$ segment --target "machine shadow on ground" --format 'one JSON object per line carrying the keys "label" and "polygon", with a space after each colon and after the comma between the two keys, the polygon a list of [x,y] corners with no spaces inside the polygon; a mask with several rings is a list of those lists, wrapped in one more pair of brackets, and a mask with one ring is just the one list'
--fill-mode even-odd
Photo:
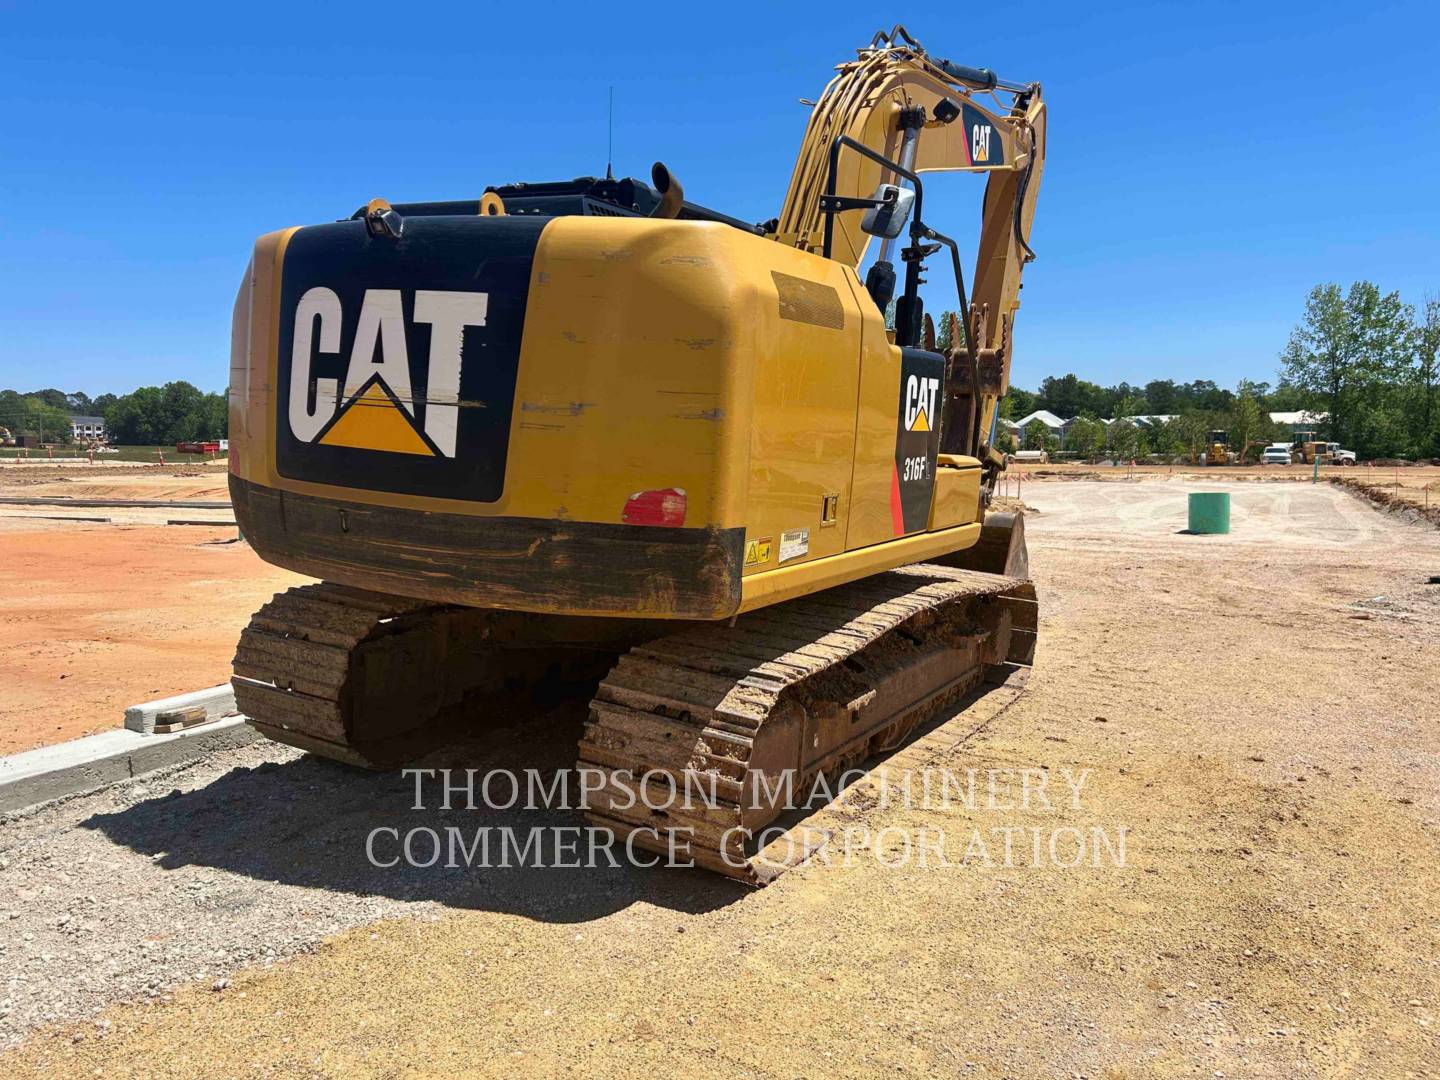
{"label": "machine shadow on ground", "polygon": [[[416,767],[453,769],[452,782],[461,785],[466,769],[477,769],[474,808],[467,808],[464,792],[452,796],[451,809],[442,809],[443,792],[438,779],[423,784],[424,809],[415,810],[416,779],[398,772],[369,772],[309,756],[235,769],[200,788],[153,798],[112,813],[97,814],[80,823],[171,870],[195,864],[270,882],[413,902],[432,901],[452,908],[492,910],[552,922],[578,922],[602,917],[640,901],[691,914],[731,905],[752,889],[700,869],[629,866],[622,845],[614,849],[621,866],[610,867],[602,855],[594,867],[586,866],[583,832],[577,850],[555,860],[551,829],[584,829],[579,810],[558,808],[524,809],[524,795],[513,809],[495,809],[483,800],[480,782],[490,770],[509,770],[523,778],[533,769],[548,785],[560,770],[571,768],[586,713],[584,701],[566,703],[521,723],[503,722],[430,754]],[[452,827],[472,846],[477,829],[491,829],[489,865],[449,865],[446,851],[434,865],[376,866],[367,855],[367,840],[375,829],[397,830],[400,841],[412,830],[433,830],[444,843]],[[546,841],[542,866],[520,858],[515,847],[501,866],[501,830],[509,828],[522,849],[533,829]],[[394,832],[375,836],[376,861],[389,862],[402,853]],[[428,862],[435,847],[423,834],[415,840],[414,863]],[[491,801],[500,806],[510,801],[511,787],[497,778]]]}
{"label": "machine shadow on ground", "polygon": [[[416,779],[398,772],[369,772],[310,756],[235,769],[200,788],[149,799],[119,811],[91,816],[81,824],[171,870],[196,864],[269,882],[464,909],[489,910],[560,923],[592,921],[641,901],[692,914],[726,907],[753,893],[750,887],[698,868],[630,865],[617,845],[618,866],[584,864],[584,839],[579,842],[580,865],[555,865],[552,845],[540,865],[512,856],[501,866],[499,831],[509,828],[522,845],[530,831],[584,828],[579,810],[558,808],[494,808],[481,796],[486,772],[504,770],[522,776],[532,769],[547,786],[559,771],[570,768],[586,715],[586,701],[575,699],[527,720],[503,722],[454,742],[424,758],[416,768],[451,769],[452,784],[463,784],[466,769],[476,769],[474,809],[466,807],[464,791],[453,794],[450,809],[442,809],[443,792],[437,778],[422,786],[424,809],[415,809]],[[445,852],[434,865],[377,866],[367,855],[367,840],[374,830],[431,830],[444,840],[452,827],[471,845],[477,828],[492,829],[490,864],[448,866]],[[997,691],[989,683],[919,723],[908,745],[963,715],[961,742],[971,739],[1015,699],[1024,679]],[[818,805],[785,813],[775,824],[786,829],[808,822],[826,808]],[[376,838],[378,861],[394,860],[400,851],[394,832]],[[415,863],[428,862],[435,846],[426,837],[415,845]],[[508,803],[511,786],[497,780],[492,803]],[[903,751],[902,747],[863,763],[871,769]]]}

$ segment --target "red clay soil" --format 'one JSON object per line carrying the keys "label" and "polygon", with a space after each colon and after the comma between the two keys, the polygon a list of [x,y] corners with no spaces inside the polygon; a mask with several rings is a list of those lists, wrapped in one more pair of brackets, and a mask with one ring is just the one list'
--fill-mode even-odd
{"label": "red clay soil", "polygon": [[121,727],[125,706],[226,681],[236,640],[250,614],[277,591],[306,580],[263,563],[245,543],[235,542],[235,528],[95,527],[10,520],[0,524],[0,755]]}

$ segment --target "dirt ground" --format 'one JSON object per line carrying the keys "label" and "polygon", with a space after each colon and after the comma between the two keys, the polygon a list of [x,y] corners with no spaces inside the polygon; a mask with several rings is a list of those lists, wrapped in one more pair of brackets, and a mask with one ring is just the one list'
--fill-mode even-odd
{"label": "dirt ground", "polygon": [[1392,512],[1404,513],[1440,526],[1440,480],[1421,482],[1416,479],[1398,476],[1393,479],[1377,475],[1372,478],[1336,478],[1334,482],[1357,492],[1369,501]]}
{"label": "dirt ground", "polygon": [[[1120,476],[1147,478],[1175,477],[1194,480],[1223,482],[1256,480],[1310,482],[1314,471],[1313,465],[1262,465],[1192,466],[1183,464],[1163,465],[1108,466],[1071,463],[1035,464],[1012,463],[1009,471],[1031,479],[1113,479]],[[1430,486],[1432,491],[1440,490],[1440,465],[1414,465],[1382,467],[1363,464],[1355,466],[1322,465],[1318,475],[1323,479],[1334,476],[1360,479],[1366,482],[1387,485],[1395,484],[1417,490]]]}
{"label": "dirt ground", "polygon": [[156,474],[146,474],[62,476],[25,476],[0,483],[0,495],[54,499],[57,505],[76,499],[113,499],[175,501],[230,501],[226,473],[181,470]]}
{"label": "dirt ground", "polygon": [[[55,499],[53,506],[0,506],[0,755],[119,727],[126,705],[225,681],[239,631],[253,611],[276,591],[305,580],[262,563],[237,537],[236,526],[165,526],[167,519],[233,521],[233,513],[225,509],[66,507],[65,499],[109,499],[172,501],[229,501],[225,465],[162,467],[106,462],[91,467],[81,463],[0,465],[0,495]],[[61,518],[110,518],[109,523],[55,520]]]}
{"label": "dirt ground", "polygon": [[110,460],[98,458],[91,463],[82,459],[17,461],[12,459],[0,459],[0,493],[17,494],[21,492],[5,490],[29,484],[65,480],[80,482],[91,480],[121,483],[130,482],[138,478],[151,478],[160,483],[177,476],[210,477],[224,488],[228,467],[224,461],[175,463],[164,465]]}
{"label": "dirt ground", "polygon": [[[1043,616],[1038,669],[1024,698],[980,728],[958,716],[889,760],[891,780],[927,767],[1001,776],[998,799],[946,806],[881,799],[877,772],[823,812],[871,835],[851,863],[814,861],[755,893],[691,870],[373,867],[363,849],[374,827],[573,823],[568,812],[412,810],[410,782],[348,771],[274,747],[246,747],[167,778],[146,779],[16,819],[0,829],[0,972],[0,1037],[28,1038],[0,1061],[6,1075],[536,1075],[1101,1077],[1398,1077],[1440,1075],[1440,729],[1440,585],[1440,532],[1378,512],[1334,486],[1236,484],[1230,536],[1183,536],[1186,482],[1036,483],[1024,491]],[[558,767],[574,747],[584,708],[562,707],[527,729],[505,719],[459,758],[476,767]],[[1124,836],[1124,859],[1033,855],[1030,835],[1056,836]],[[925,829],[942,831],[948,867],[903,856]],[[1055,798],[1020,807],[1015,777],[1039,769]],[[1023,837],[1007,860],[997,836],[1008,829]]]}
{"label": "dirt ground", "polygon": [[226,681],[238,634],[252,612],[277,591],[306,580],[265,564],[237,538],[236,528],[87,524],[45,521],[33,515],[0,514],[0,755],[120,727],[125,706]]}

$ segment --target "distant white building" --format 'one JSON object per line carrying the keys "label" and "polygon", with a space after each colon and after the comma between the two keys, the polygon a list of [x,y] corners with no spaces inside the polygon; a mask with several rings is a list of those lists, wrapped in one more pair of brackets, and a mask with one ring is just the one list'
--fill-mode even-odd
{"label": "distant white building", "polygon": [[[1050,435],[1061,441],[1062,445],[1065,426],[1066,422],[1047,410],[1037,410],[1014,422],[1014,431],[1022,446],[1027,445],[1027,431],[1034,422],[1038,421],[1045,427]],[[1032,449],[1040,449],[1037,447],[1026,447]]]}
{"label": "distant white building", "polygon": [[1037,410],[1014,422],[1022,431],[1034,421],[1038,420],[1057,435],[1066,422],[1047,410]]}
{"label": "distant white building", "polygon": [[72,436],[75,440],[87,442],[103,441],[105,436],[104,418],[93,416],[70,415],[69,419],[72,426]]}

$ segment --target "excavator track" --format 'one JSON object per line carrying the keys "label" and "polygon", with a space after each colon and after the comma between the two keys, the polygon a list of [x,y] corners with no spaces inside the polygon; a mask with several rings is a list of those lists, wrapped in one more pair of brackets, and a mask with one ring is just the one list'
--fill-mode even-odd
{"label": "excavator track", "polygon": [[957,704],[987,684],[1022,685],[1033,659],[1038,618],[1034,587],[1028,580],[922,563],[742,616],[731,625],[705,625],[651,640],[630,650],[600,683],[580,746],[580,764],[604,773],[587,803],[587,817],[640,847],[759,886],[813,853],[815,837],[767,839],[770,825],[806,794],[818,773],[837,774],[904,741],[923,720]]}
{"label": "excavator track", "polygon": [[[323,582],[281,592],[259,610],[242,633],[233,663],[236,707],[266,737],[345,763],[373,769],[389,768],[415,759],[478,711],[527,703],[545,681],[598,679],[624,645],[558,640],[561,635],[534,636],[533,618],[520,613],[441,605]],[[566,626],[582,633],[593,624],[576,620]]]}
{"label": "excavator track", "polygon": [[923,721],[1003,683],[1012,691],[1023,685],[1033,659],[1038,622],[1034,585],[1017,577],[922,563],[747,614],[728,624],[700,624],[661,634],[655,622],[544,620],[518,613],[439,605],[329,583],[299,587],[277,595],[254,615],[236,650],[233,681],[238,709],[267,737],[348,764],[382,770],[416,759],[480,715],[532,701],[539,687],[560,679],[597,686],[579,748],[579,766],[589,770],[587,819],[633,844],[759,886],[810,855],[824,834],[773,826],[804,799],[817,774],[836,775],[905,741]]}
{"label": "excavator track", "polygon": [[403,642],[405,623],[423,625],[444,608],[404,598],[327,583],[294,588],[278,594],[258,611],[242,633],[234,660],[232,681],[238,710],[265,736],[340,761],[365,767],[380,767],[383,756],[364,744],[379,743],[404,731],[403,718],[373,732],[373,739],[357,739],[350,707],[357,697],[355,684],[369,666],[363,644],[400,619],[399,632],[382,635],[375,655],[393,654]]}

